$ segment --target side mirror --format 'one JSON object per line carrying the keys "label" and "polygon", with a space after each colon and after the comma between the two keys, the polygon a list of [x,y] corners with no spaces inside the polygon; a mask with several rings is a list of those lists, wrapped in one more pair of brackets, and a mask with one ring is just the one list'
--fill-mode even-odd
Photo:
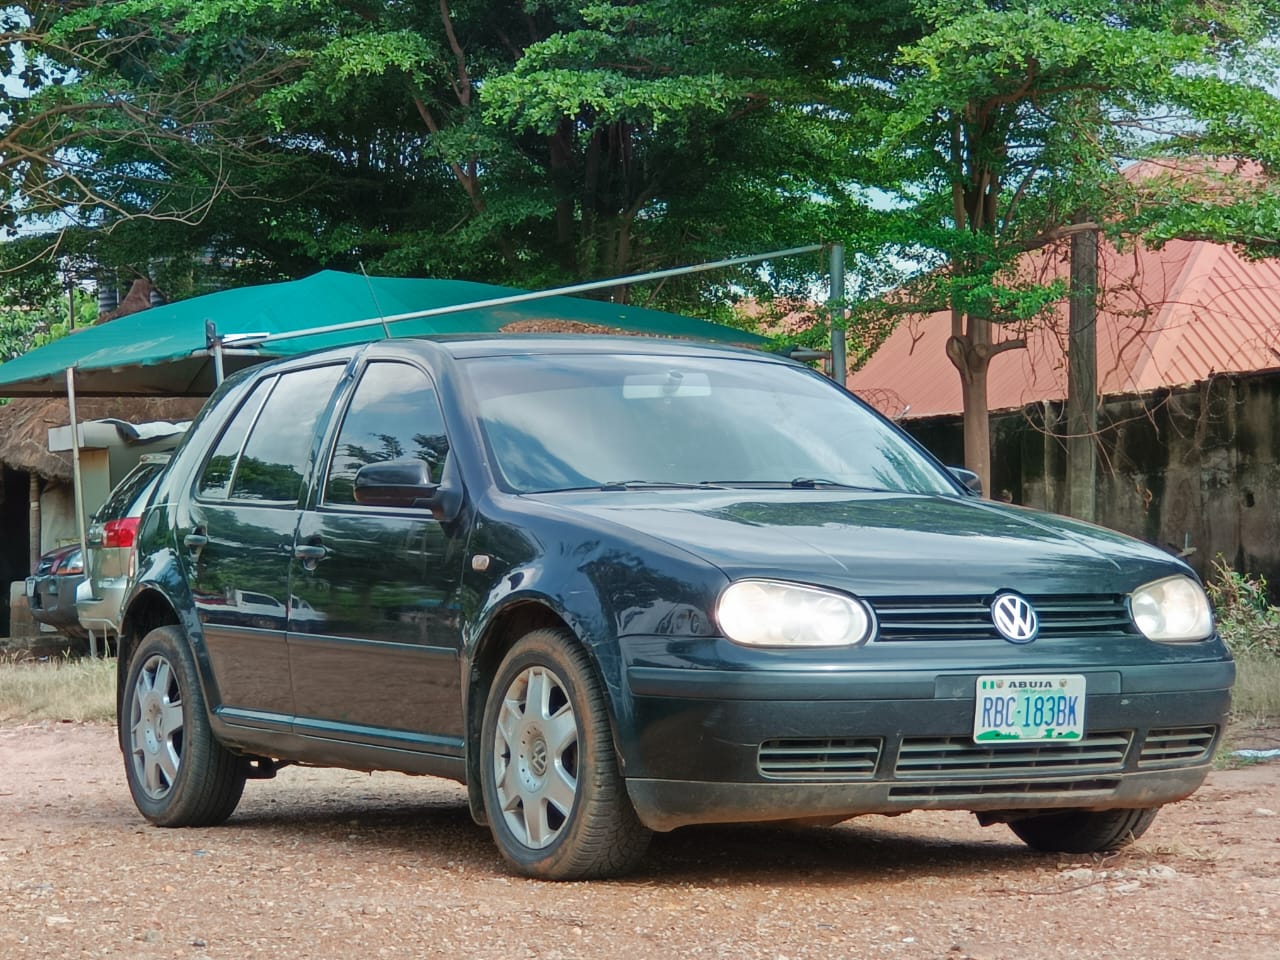
{"label": "side mirror", "polygon": [[[460,502],[456,482],[439,484],[432,481],[428,464],[420,459],[408,458],[367,464],[359,469],[354,480],[353,495],[356,503],[367,506],[402,508],[427,508],[442,522],[455,519]],[[452,474],[446,462],[446,478]]]}
{"label": "side mirror", "polygon": [[983,493],[981,479],[975,472],[962,467],[952,466],[947,468],[954,478],[959,481],[969,494],[976,497],[982,497]]}

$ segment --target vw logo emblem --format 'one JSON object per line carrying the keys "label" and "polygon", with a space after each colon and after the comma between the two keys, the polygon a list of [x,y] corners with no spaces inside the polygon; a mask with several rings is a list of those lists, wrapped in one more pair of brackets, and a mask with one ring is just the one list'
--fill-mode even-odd
{"label": "vw logo emblem", "polygon": [[1036,638],[1039,628],[1038,616],[1030,603],[1020,595],[1009,593],[1001,593],[992,601],[991,608],[992,621],[998,632],[1009,642],[1020,644],[1029,643]]}

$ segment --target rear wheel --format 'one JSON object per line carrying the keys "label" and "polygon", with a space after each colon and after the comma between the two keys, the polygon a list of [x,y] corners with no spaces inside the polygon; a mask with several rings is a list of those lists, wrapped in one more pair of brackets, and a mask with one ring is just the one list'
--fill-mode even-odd
{"label": "rear wheel", "polygon": [[1008,826],[1017,836],[1032,848],[1045,852],[1068,853],[1090,853],[1108,851],[1127,846],[1145,833],[1157,814],[1159,807],[1148,808],[1083,811],[1071,810],[1033,816],[1011,821]]}
{"label": "rear wheel", "polygon": [[566,880],[617,875],[634,867],[645,853],[651,834],[638,820],[620,776],[603,693],[586,654],[571,636],[559,630],[542,629],[531,632],[516,643],[503,661],[489,693],[484,715],[481,743],[482,786],[486,812],[497,845],[506,860],[520,873],[546,879]]}
{"label": "rear wheel", "polygon": [[150,821],[161,826],[210,826],[229,818],[239,802],[249,770],[248,761],[229,752],[212,735],[193,660],[180,629],[171,625],[151,631],[139,646],[130,664],[120,707],[119,732],[130,790],[138,810]]}

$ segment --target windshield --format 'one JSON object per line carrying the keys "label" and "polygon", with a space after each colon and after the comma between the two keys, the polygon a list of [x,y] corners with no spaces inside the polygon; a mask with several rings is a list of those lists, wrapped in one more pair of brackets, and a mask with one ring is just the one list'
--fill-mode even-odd
{"label": "windshield", "polygon": [[481,424],[499,483],[511,491],[526,493],[585,488],[657,484],[773,485],[807,487],[835,485],[904,492],[956,494],[957,488],[919,449],[822,377],[795,367],[745,358],[705,358],[620,355],[541,355],[479,358],[463,361],[477,400]]}

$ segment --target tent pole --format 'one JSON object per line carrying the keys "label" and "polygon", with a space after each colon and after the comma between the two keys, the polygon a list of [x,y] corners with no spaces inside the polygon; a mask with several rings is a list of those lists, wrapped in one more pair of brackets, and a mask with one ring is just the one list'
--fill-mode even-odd
{"label": "tent pole", "polygon": [[604,288],[702,272],[825,250],[826,244],[812,244],[768,253],[741,256],[705,263],[577,284],[545,290],[525,292],[492,299],[452,305],[345,323],[265,335],[257,334],[227,335],[224,339],[234,346],[255,346],[275,341],[346,330],[381,324],[385,326],[397,322],[502,306],[559,296],[576,294]]}
{"label": "tent pole", "polygon": [[224,378],[223,345],[223,338],[218,333],[214,321],[206,318],[205,325],[206,348],[214,360],[215,387],[220,386]]}
{"label": "tent pole", "polygon": [[[80,435],[76,404],[74,367],[66,367],[67,392],[72,439],[73,481],[77,527],[84,577],[88,579],[88,564],[83,483],[80,453]],[[90,657],[97,659],[97,647],[95,634],[90,630]]]}

